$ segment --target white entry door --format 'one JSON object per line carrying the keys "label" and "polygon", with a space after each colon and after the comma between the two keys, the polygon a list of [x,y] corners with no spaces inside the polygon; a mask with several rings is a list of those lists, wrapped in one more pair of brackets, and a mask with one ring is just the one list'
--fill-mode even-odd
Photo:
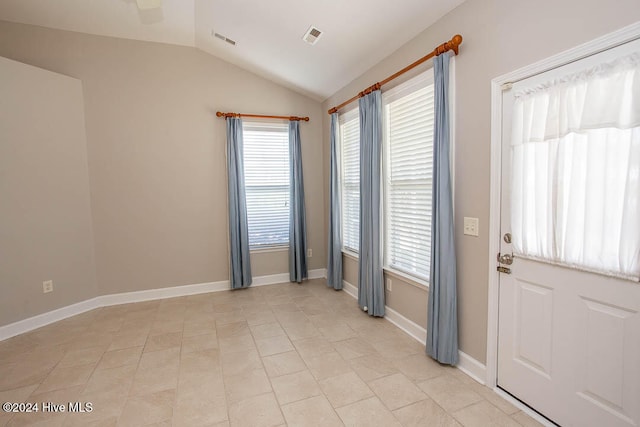
{"label": "white entry door", "polygon": [[[633,69],[634,51],[640,56],[640,42],[636,41],[517,83],[503,92],[503,131],[501,213],[501,253],[499,297],[498,386],[562,426],[640,426],[640,284],[638,278],[640,228],[640,122],[633,122],[633,114],[640,116],[640,72],[625,71],[625,63]],[[608,74],[618,67],[619,75]]]}

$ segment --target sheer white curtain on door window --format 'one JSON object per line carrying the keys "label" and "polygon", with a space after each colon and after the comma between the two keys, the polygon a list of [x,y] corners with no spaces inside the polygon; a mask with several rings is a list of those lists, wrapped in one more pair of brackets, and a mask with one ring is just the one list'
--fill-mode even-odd
{"label": "sheer white curtain on door window", "polygon": [[512,136],[512,228],[514,251],[517,255],[615,276],[638,280],[640,274],[640,51],[608,63],[515,93]]}

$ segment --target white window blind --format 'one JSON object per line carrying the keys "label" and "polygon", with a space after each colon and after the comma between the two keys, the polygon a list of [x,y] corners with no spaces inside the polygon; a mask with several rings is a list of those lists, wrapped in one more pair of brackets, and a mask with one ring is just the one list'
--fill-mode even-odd
{"label": "white window blind", "polygon": [[432,71],[427,72],[384,94],[383,99],[385,131],[384,147],[385,151],[384,215],[385,219],[385,262],[386,266],[427,281],[429,274],[431,250],[431,211],[432,189],[433,150],[434,92]]}
{"label": "white window blind", "polygon": [[243,122],[243,129],[245,187],[247,207],[249,240],[250,247],[255,248],[285,245],[289,244],[289,196],[290,192],[288,124],[282,123]]}
{"label": "white window blind", "polygon": [[344,248],[357,253],[359,249],[359,206],[360,200],[359,187],[360,143],[359,114],[358,109],[354,109],[340,116],[339,134],[341,147],[341,170],[342,174],[341,181],[342,207],[342,235]]}

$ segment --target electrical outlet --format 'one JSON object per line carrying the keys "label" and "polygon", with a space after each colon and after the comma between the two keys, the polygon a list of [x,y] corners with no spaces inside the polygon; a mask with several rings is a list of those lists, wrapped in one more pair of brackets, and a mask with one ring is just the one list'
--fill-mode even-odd
{"label": "electrical outlet", "polygon": [[307,257],[310,258],[312,257],[312,250],[310,247],[307,251]]}
{"label": "electrical outlet", "polygon": [[392,291],[392,280],[390,279],[386,279],[386,290],[390,292]]}
{"label": "electrical outlet", "polygon": [[463,231],[465,235],[478,236],[479,236],[479,219],[477,218],[468,217],[464,217]]}
{"label": "electrical outlet", "polygon": [[43,282],[43,293],[48,293],[53,291],[53,282],[52,280],[48,280]]}

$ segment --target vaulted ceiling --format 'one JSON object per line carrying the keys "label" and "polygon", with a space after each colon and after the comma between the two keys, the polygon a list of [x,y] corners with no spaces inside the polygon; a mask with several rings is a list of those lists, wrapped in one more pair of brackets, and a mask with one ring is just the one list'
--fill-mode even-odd
{"label": "vaulted ceiling", "polygon": [[[394,2],[384,0],[162,0],[162,8],[139,10],[135,0],[0,0],[0,19],[9,21],[93,34],[182,45],[195,47],[318,100],[324,100],[464,1],[460,0],[401,0]],[[310,45],[301,39],[311,24],[324,32],[315,45]],[[217,32],[235,41],[234,46],[212,35]]]}

